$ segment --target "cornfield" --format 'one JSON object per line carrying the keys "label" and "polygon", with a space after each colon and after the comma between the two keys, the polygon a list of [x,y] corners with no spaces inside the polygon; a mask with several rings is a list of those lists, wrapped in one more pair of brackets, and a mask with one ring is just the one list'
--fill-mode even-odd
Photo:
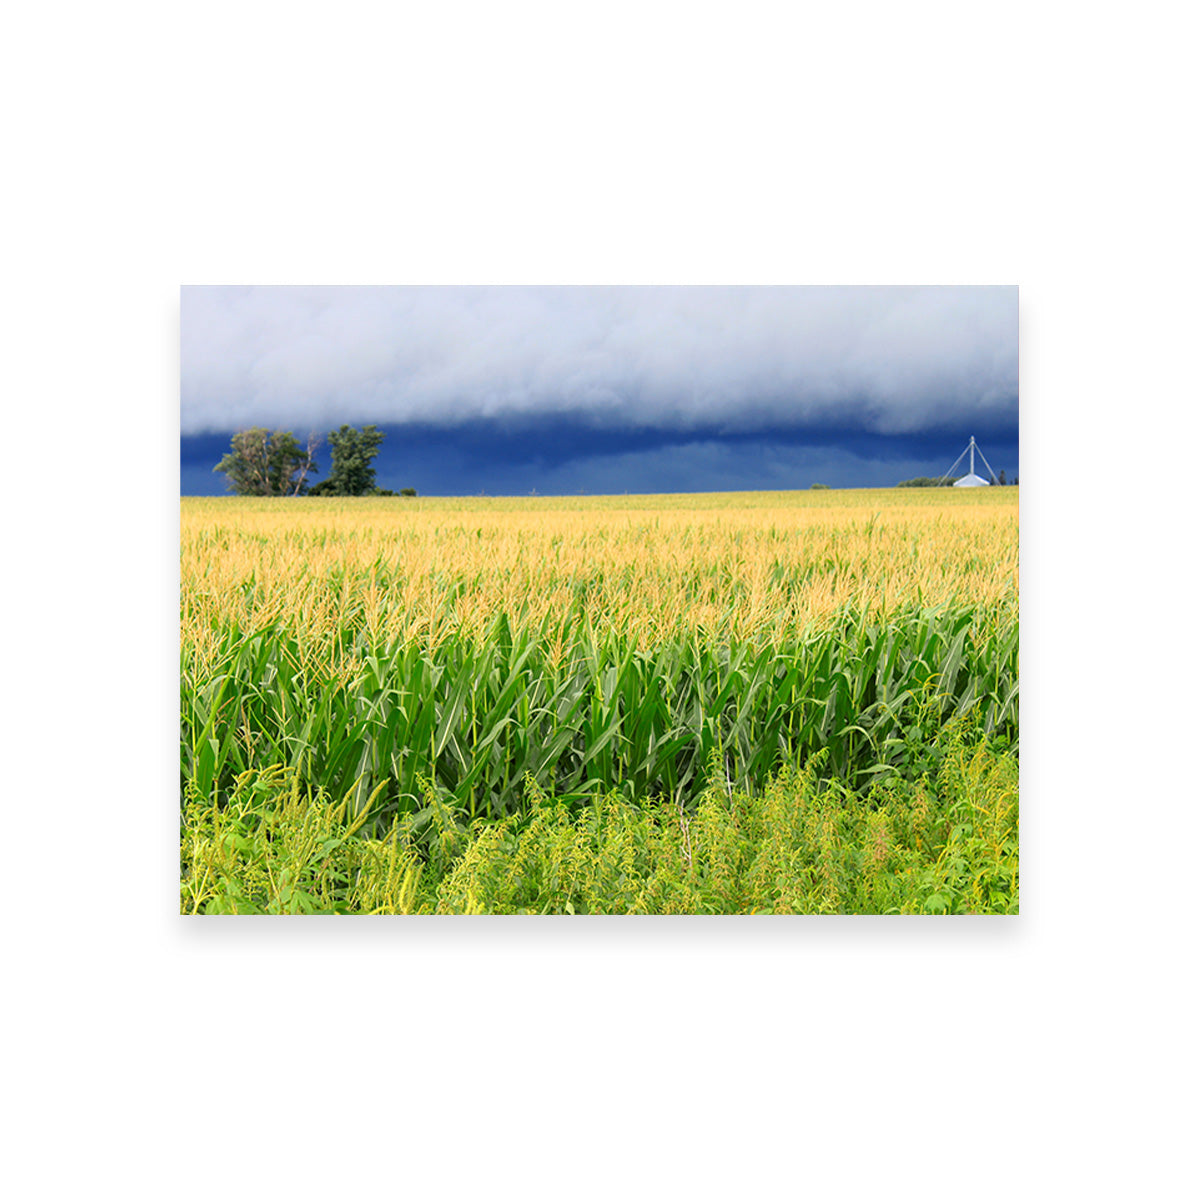
{"label": "cornfield", "polygon": [[[921,788],[964,737],[1015,765],[1018,748],[1018,513],[1016,488],[983,489],[541,499],[183,500],[181,512],[181,789],[185,833],[200,812],[223,813],[255,781],[280,772],[352,827],[358,842],[401,839],[429,878],[450,828],[461,855],[479,854],[474,838],[527,837],[549,797],[574,821],[599,812],[699,814],[716,785],[761,802],[789,772],[805,771],[806,787],[837,788],[845,803],[875,812],[887,788]],[[440,869],[447,879],[463,864],[443,853]],[[614,911],[642,911],[618,898]]]}

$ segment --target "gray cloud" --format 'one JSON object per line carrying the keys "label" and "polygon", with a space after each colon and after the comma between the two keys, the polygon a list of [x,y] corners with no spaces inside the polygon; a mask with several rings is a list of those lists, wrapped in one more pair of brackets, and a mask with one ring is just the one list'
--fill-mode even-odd
{"label": "gray cloud", "polygon": [[841,288],[817,287],[680,288],[504,287],[184,287],[181,304],[181,428],[185,435],[259,424],[321,430],[341,422],[460,424],[482,418],[523,419],[569,414],[597,425],[645,429],[722,429],[743,432],[788,425],[841,423],[884,434],[916,432],[950,420],[1017,416],[1017,291],[1015,287]]}

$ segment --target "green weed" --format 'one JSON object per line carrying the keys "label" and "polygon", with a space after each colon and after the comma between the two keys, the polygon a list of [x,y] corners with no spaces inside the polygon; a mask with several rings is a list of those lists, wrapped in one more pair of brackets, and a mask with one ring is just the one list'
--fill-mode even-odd
{"label": "green weed", "polygon": [[821,761],[784,767],[757,793],[731,784],[714,756],[704,790],[692,809],[665,801],[636,802],[616,789],[577,809],[528,780],[524,810],[470,824],[429,783],[424,807],[409,817],[395,817],[384,836],[366,836],[368,808],[352,817],[347,802],[304,791],[295,773],[278,767],[239,776],[230,801],[217,805],[194,794],[185,805],[181,842],[181,911],[191,913],[683,914],[688,913],[1016,913],[1019,907],[1017,774],[1014,759],[958,725],[947,728],[936,774],[913,781],[898,775],[858,792],[820,773]]}

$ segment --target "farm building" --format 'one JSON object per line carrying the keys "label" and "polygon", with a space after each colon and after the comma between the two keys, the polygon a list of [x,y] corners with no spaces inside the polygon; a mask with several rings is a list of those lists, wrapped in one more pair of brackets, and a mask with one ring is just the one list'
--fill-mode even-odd
{"label": "farm building", "polygon": [[[975,473],[975,455],[977,448],[975,439],[972,435],[968,446],[958,458],[943,478],[950,477],[965,455],[970,455],[968,473],[954,482],[953,487],[971,487],[988,486],[991,481]],[[995,474],[980,450],[980,457],[991,476],[992,480],[996,479]]]}

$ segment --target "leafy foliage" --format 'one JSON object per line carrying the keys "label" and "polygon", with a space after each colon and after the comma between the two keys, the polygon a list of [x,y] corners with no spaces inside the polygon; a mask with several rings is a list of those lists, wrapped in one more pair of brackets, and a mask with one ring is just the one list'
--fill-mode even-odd
{"label": "leafy foliage", "polygon": [[213,471],[226,474],[229,489],[240,496],[297,496],[305,493],[308,475],[317,470],[315,455],[318,439],[310,435],[307,447],[302,447],[291,432],[254,427],[233,435],[230,452],[223,457]]}
{"label": "leafy foliage", "polygon": [[612,792],[579,811],[529,780],[526,813],[471,824],[433,784],[425,783],[425,806],[407,818],[394,818],[383,836],[363,836],[366,811],[354,820],[322,794],[303,795],[294,774],[277,768],[242,775],[227,805],[192,800],[185,806],[182,833],[181,911],[192,913],[910,913],[1017,913],[1019,905],[1017,775],[1013,759],[983,742],[969,743],[953,725],[942,732],[937,774],[853,791],[822,778],[820,762],[782,768],[756,793],[732,787],[715,759],[704,791],[694,811],[667,804],[638,804]]}
{"label": "leafy foliage", "polygon": [[310,492],[315,496],[356,496],[394,494],[383,492],[376,487],[375,472],[372,463],[385,436],[375,425],[368,425],[360,429],[344,424],[328,434],[328,439],[331,450],[332,461],[328,478]]}
{"label": "leafy foliage", "polygon": [[927,750],[943,723],[970,714],[985,733],[1016,740],[1018,720],[1018,634],[1015,618],[996,625],[969,610],[915,611],[882,624],[848,614],[826,629],[764,645],[734,641],[713,644],[700,635],[664,640],[650,653],[620,635],[592,631],[572,614],[535,626],[497,617],[487,638],[445,637],[435,645],[377,642],[352,634],[327,661],[315,660],[286,628],[227,632],[214,662],[183,665],[181,780],[205,797],[228,792],[237,774],[280,762],[303,769],[305,780],[340,798],[353,789],[358,799],[382,782],[386,806],[403,813],[417,804],[420,778],[432,779],[472,815],[504,816],[523,807],[527,775],[543,789],[586,799],[615,789],[631,799],[659,796],[691,804],[700,792],[711,754],[718,751],[735,781],[760,782],[781,763],[825,752],[828,772],[849,783],[898,773],[909,778],[931,767]]}

